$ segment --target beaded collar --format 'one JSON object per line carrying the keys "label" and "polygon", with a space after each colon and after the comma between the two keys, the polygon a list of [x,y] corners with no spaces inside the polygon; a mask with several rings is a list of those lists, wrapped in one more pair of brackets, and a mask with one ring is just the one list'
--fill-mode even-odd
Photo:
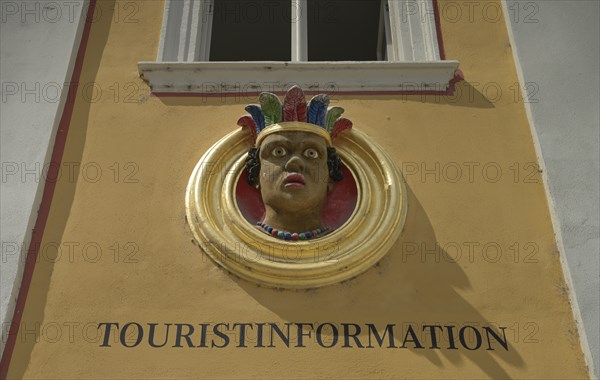
{"label": "beaded collar", "polygon": [[309,231],[299,233],[284,231],[279,230],[270,226],[260,221],[256,223],[257,228],[261,229],[265,233],[279,239],[289,241],[308,240],[320,237],[326,234],[331,231],[331,227],[323,227],[319,228]]}

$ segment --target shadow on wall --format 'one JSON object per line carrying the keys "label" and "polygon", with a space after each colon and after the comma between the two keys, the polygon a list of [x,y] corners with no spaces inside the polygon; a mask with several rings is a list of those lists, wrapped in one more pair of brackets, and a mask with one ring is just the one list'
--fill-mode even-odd
{"label": "shadow on wall", "polygon": [[494,101],[487,98],[487,97],[469,82],[462,80],[454,84],[454,91],[448,95],[414,95],[406,98],[407,101],[419,102],[460,107],[473,108],[481,108],[486,109],[495,108]]}
{"label": "shadow on wall", "polygon": [[[425,349],[410,349],[413,353],[423,356],[436,367],[443,367],[442,357],[457,367],[466,359],[472,362],[492,378],[510,378],[501,361],[513,367],[524,367],[524,362],[507,335],[509,351],[499,347],[494,351],[486,351],[487,344],[483,343],[481,349],[470,351],[460,346],[458,350],[447,350],[448,340],[439,340],[440,349],[428,349],[431,345],[431,339],[423,340],[417,328],[424,325],[456,325],[459,330],[463,325],[490,326],[502,336],[494,322],[486,320],[458,291],[472,289],[467,276],[458,264],[442,259],[437,263],[434,259],[422,260],[419,253],[408,257],[403,247],[423,244],[430,250],[439,246],[433,229],[425,211],[411,190],[407,187],[409,208],[405,228],[400,238],[388,254],[373,268],[352,280],[318,289],[301,291],[287,290],[283,291],[258,287],[244,280],[236,279],[238,285],[261,304],[282,318],[293,323],[356,323],[363,326],[371,322],[383,330],[387,324],[396,324],[395,346],[401,346],[406,329],[401,326],[411,324]],[[362,342],[368,341],[367,332],[363,330],[359,337]],[[439,255],[446,254],[439,249]],[[410,342],[407,347],[414,348]]]}
{"label": "shadow on wall", "polygon": [[[95,83],[98,71],[112,22],[115,5],[115,0],[102,0],[102,17],[93,20],[85,52],[85,63],[78,82],[82,84],[89,83]],[[52,200],[52,223],[46,224],[43,234],[42,247],[47,242],[62,242],[64,230],[68,220],[81,170],[73,170],[71,175],[63,175],[59,177]],[[38,260],[35,267],[35,273],[27,296],[26,311],[20,326],[30,326],[44,323],[44,314],[54,266],[51,260]],[[61,162],[81,162],[86,139],[88,122],[91,104],[82,94],[83,88],[79,86],[75,97],[68,98],[77,100],[69,126],[67,143],[69,150],[65,149]],[[10,378],[23,378],[35,345],[35,339],[18,340],[10,362],[9,373]],[[23,333],[19,330],[17,334]]]}

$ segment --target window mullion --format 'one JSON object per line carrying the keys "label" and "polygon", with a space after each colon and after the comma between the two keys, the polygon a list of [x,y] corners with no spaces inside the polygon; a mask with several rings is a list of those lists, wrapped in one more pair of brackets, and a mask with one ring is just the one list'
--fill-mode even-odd
{"label": "window mullion", "polygon": [[199,50],[198,59],[201,61],[210,61],[210,54],[212,31],[212,27],[214,11],[214,0],[202,0],[201,19],[201,32],[199,40]]}
{"label": "window mullion", "polygon": [[291,21],[292,33],[292,38],[291,45],[292,51],[291,58],[292,62],[308,61],[307,53],[308,47],[307,13],[307,0],[292,0],[292,17]]}
{"label": "window mullion", "polygon": [[202,27],[203,16],[202,13],[203,1],[197,0],[192,3],[190,11],[192,12],[190,34],[190,38],[189,47],[187,53],[186,61],[195,61],[199,59],[200,53],[199,53],[202,48],[200,42],[203,34]]}
{"label": "window mullion", "polygon": [[192,10],[192,0],[183,0],[183,15],[181,19],[180,30],[180,38],[177,57],[177,61],[187,61],[189,48],[190,31],[191,27],[190,25]]}
{"label": "window mullion", "polygon": [[403,45],[402,40],[400,37],[400,20],[401,22],[398,0],[383,0],[386,4],[385,9],[387,17],[385,17],[386,27],[386,34],[388,46],[388,61],[397,62],[404,60],[403,51]]}
{"label": "window mullion", "polygon": [[391,29],[390,20],[390,14],[389,9],[388,0],[382,0],[381,3],[380,24],[380,28],[378,38],[378,60],[383,61],[393,61],[395,56],[393,46]]}

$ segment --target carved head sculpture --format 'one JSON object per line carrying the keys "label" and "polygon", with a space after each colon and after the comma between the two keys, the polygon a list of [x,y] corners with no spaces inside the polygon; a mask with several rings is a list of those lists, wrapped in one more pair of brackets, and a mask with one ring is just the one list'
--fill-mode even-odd
{"label": "carved head sculpture", "polygon": [[249,150],[246,165],[248,172],[248,182],[260,190],[265,209],[265,219],[258,222],[256,226],[266,233],[278,238],[291,241],[312,239],[327,234],[331,230],[322,224],[322,211],[326,200],[327,192],[331,190],[335,182],[342,180],[341,161],[332,143],[333,139],[341,132],[352,127],[352,122],[339,116],[345,111],[340,107],[329,107],[329,98],[325,95],[317,95],[307,104],[302,90],[294,85],[287,93],[282,104],[276,95],[269,93],[262,93],[259,98],[261,105],[250,105],[245,108],[250,114],[239,119],[238,125],[249,129],[255,142],[254,147]]}

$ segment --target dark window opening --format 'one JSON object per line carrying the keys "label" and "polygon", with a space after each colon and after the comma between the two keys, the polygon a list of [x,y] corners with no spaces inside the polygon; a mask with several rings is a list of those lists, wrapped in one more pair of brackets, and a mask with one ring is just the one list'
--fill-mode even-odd
{"label": "dark window opening", "polygon": [[382,14],[381,1],[375,0],[308,0],[308,61],[370,61],[385,60],[385,28]]}
{"label": "dark window opening", "polygon": [[285,0],[215,0],[214,4],[211,39],[209,61],[291,61],[291,0]]}

